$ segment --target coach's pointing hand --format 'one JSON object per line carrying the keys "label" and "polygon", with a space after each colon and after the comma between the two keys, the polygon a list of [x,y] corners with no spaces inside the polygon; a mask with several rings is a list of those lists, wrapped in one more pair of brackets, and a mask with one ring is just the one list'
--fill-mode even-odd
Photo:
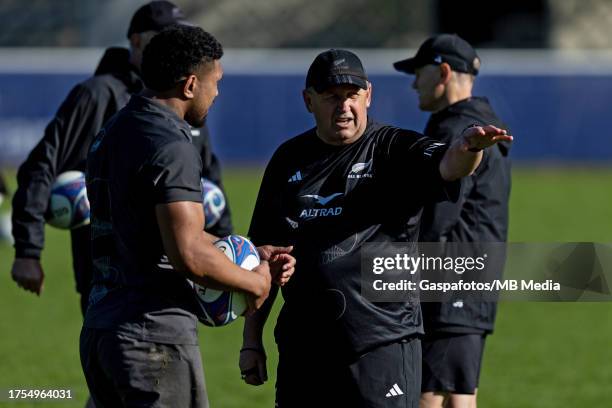
{"label": "coach's pointing hand", "polygon": [[513,137],[507,134],[506,130],[490,125],[482,127],[480,126],[472,126],[463,131],[463,147],[464,151],[476,152],[491,146],[501,141],[512,141]]}
{"label": "coach's pointing hand", "polygon": [[442,178],[447,181],[452,181],[472,174],[481,162],[483,155],[482,150],[499,142],[508,142],[513,140],[512,136],[507,134],[507,131],[491,125],[483,126],[473,126],[466,129],[462,132],[461,137],[456,138],[446,152],[443,158],[440,162],[439,168]]}

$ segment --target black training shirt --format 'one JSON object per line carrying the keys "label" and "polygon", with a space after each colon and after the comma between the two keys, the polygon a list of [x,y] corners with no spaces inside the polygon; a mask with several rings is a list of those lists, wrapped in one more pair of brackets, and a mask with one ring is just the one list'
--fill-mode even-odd
{"label": "black training shirt", "polygon": [[[508,221],[508,208],[511,186],[511,161],[509,155],[511,143],[502,142],[484,150],[481,163],[472,175],[462,179],[461,194],[456,202],[433,203],[425,207],[420,230],[421,241],[442,242],[503,242],[507,241]],[[423,309],[425,329],[429,332],[439,331],[461,333],[489,333],[493,331],[497,308],[496,302],[456,302],[452,301],[444,303],[423,303]],[[461,137],[462,131],[471,124],[496,126],[504,129],[508,128],[495,113],[487,98],[481,97],[472,97],[453,104],[438,112],[432,114],[425,129],[425,134],[436,140],[447,143]],[[489,266],[501,278],[504,259],[496,258]]]}
{"label": "black training shirt", "polygon": [[439,172],[439,163],[447,146],[411,131],[369,122],[363,136],[348,146],[335,146],[324,143],[312,129],[286,142],[278,148],[268,165],[261,185],[249,233],[256,245],[269,243],[295,246],[294,253],[297,260],[296,272],[282,291],[285,302],[276,329],[276,338],[280,348],[305,344],[309,347],[336,347],[343,352],[352,354],[423,331],[419,304],[399,303],[373,303],[361,298],[360,246],[366,242],[417,241],[421,210],[426,202],[452,198],[457,194],[458,184],[443,182]]}
{"label": "black training shirt", "polygon": [[189,125],[172,111],[151,99],[137,95],[132,97],[128,105],[113,117],[94,140],[88,157],[87,188],[91,205],[92,253],[94,268],[93,286],[84,327],[114,329],[123,334],[147,341],[181,344],[197,344],[196,319],[190,310],[191,291],[186,279],[174,270],[156,266],[165,255],[155,213],[156,204],[184,201],[201,202],[200,180],[201,172],[201,160],[190,139],[191,131]]}

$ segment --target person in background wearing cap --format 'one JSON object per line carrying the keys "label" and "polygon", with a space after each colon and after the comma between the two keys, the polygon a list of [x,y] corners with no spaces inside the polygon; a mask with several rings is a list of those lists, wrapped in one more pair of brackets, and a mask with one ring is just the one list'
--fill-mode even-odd
{"label": "person in background wearing cap", "polygon": [[[423,371],[421,408],[446,407],[476,408],[476,396],[486,336],[493,331],[497,303],[452,301],[443,303],[422,303],[426,336],[423,341]],[[418,94],[420,110],[432,112],[424,132],[427,137],[446,143],[462,140],[462,131],[472,125],[492,124],[500,128],[507,128],[497,116],[486,98],[472,96],[473,83],[480,68],[480,59],[471,45],[457,35],[441,34],[426,40],[421,46],[414,57],[394,63],[396,70],[416,76],[412,85]],[[426,205],[422,216],[420,242],[506,242],[508,226],[508,205],[511,181],[510,174],[509,141],[503,141],[483,152],[482,162],[473,174],[463,179],[461,193],[457,202],[430,203]],[[504,260],[496,258],[494,267],[501,275]]]}
{"label": "person in background wearing cap", "polygon": [[[472,127],[449,146],[415,132],[378,123],[367,117],[373,90],[360,59],[349,51],[332,49],[318,55],[308,70],[303,98],[307,109],[314,117],[317,126],[287,141],[276,150],[265,171],[249,231],[253,242],[284,246],[293,245],[297,264],[292,280],[282,288],[284,303],[274,331],[279,352],[276,389],[276,407],[418,407],[420,392],[421,350],[419,336],[422,332],[420,306],[415,302],[375,303],[361,296],[361,246],[368,242],[380,243],[382,249],[391,249],[391,242],[398,240],[416,241],[419,216],[424,205],[432,201],[456,198],[460,178],[471,174],[479,163],[484,149],[512,137],[494,126]],[[272,293],[260,311],[246,318],[239,364],[244,381],[257,386],[267,379],[262,331],[276,293]],[[408,233],[399,223],[413,225]]]}
{"label": "person in background wearing cap", "polygon": [[[127,36],[130,43],[130,49],[111,47],[104,54],[93,76],[73,88],[46,129],[43,137],[18,170],[18,187],[13,200],[13,234],[15,242],[15,258],[12,269],[13,280],[22,288],[40,295],[43,287],[44,273],[40,262],[40,258],[44,243],[44,215],[48,205],[51,187],[57,175],[69,170],[84,171],[88,149],[94,137],[108,119],[126,104],[131,94],[140,92],[143,88],[139,72],[143,50],[153,36],[161,29],[172,24],[184,23],[184,13],[170,1],[152,1],[139,8],[132,17]],[[84,315],[88,301],[92,271],[90,247],[90,226],[84,226],[71,231],[73,263],[77,291],[80,295],[81,310]],[[211,151],[207,128],[192,130],[193,142],[200,152],[203,165],[203,176],[210,179],[222,188],[218,161]],[[232,229],[229,210],[214,227],[213,234],[223,236],[231,233]]]}

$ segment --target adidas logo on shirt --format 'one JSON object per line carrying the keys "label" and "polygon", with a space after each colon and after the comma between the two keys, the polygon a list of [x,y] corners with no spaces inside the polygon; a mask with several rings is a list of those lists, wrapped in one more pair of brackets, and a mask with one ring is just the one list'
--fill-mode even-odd
{"label": "adidas logo on shirt", "polygon": [[392,397],[396,397],[404,394],[402,390],[399,387],[397,383],[396,382],[386,395],[387,398]]}
{"label": "adidas logo on shirt", "polygon": [[297,182],[302,180],[302,176],[301,171],[298,170],[297,172],[288,179],[288,183]]}

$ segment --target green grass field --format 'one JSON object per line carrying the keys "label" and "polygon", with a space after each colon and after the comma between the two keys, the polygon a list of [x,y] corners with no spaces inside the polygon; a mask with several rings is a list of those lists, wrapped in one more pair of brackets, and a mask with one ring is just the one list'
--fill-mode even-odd
{"label": "green grass field", "polygon": [[[489,338],[484,360],[479,401],[480,407],[536,407],[540,408],[608,406],[612,396],[612,305],[605,303],[580,304],[538,303],[502,303],[499,310],[496,333]],[[51,407],[82,407],[87,394],[78,359],[78,342],[81,320],[72,274],[68,235],[64,232],[48,228],[43,263],[46,272],[45,289],[40,298],[17,288],[9,277],[13,251],[7,244],[0,244],[0,390],[10,388],[71,388],[76,398],[71,402],[43,403]],[[511,241],[587,241],[612,242],[612,169],[543,169],[531,168],[514,170],[510,235]],[[272,323],[267,328],[265,337],[269,358],[269,383],[257,388],[243,385],[237,365],[242,326],[241,322],[223,328],[201,328],[200,341],[212,408],[273,407],[276,355],[272,337]],[[246,233],[261,174],[251,169],[226,171],[225,182],[234,217],[237,233]],[[29,407],[29,403],[12,403],[0,400],[0,407]]]}

